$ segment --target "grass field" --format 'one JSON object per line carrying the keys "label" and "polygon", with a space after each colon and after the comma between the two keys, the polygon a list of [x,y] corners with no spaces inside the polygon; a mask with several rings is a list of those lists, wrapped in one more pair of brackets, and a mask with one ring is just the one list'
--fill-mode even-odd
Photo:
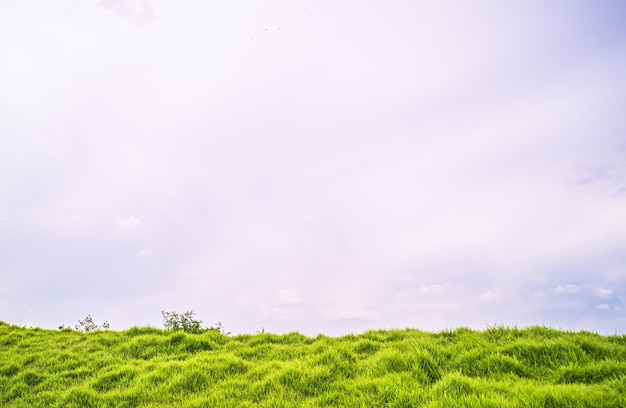
{"label": "grass field", "polygon": [[411,330],[374,331],[335,338],[319,335],[313,339],[297,333],[284,335],[264,334],[227,336],[214,330],[195,335],[152,328],[133,328],[122,332],[104,331],[85,333],[69,330],[26,329],[0,322],[0,407],[386,407],[626,407],[626,336],[603,336],[586,332],[566,332],[540,327],[523,329],[495,327],[482,331],[460,329],[434,333]]}

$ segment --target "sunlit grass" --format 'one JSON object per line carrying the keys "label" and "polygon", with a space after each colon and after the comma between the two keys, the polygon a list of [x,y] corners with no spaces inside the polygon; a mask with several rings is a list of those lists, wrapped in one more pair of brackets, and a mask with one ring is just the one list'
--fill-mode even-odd
{"label": "sunlit grass", "polygon": [[460,329],[431,334],[411,329],[368,332],[336,338],[321,336],[312,338],[296,333],[284,335],[267,334],[228,336],[212,330],[199,334],[174,333],[153,328],[135,328],[121,332],[100,331],[85,333],[69,330],[26,329],[0,322],[0,406],[9,407],[388,407],[623,407],[626,397],[626,336],[603,336],[586,332],[566,332],[540,327],[526,329],[495,327],[482,331]]}

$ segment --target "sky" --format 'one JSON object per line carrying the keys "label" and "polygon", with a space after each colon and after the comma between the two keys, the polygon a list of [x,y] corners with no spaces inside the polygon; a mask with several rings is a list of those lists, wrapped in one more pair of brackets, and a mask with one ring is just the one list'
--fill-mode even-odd
{"label": "sky", "polygon": [[220,321],[230,333],[270,332],[339,335],[369,330],[411,327],[429,331],[468,327],[544,325],[567,330],[626,333],[626,24],[626,3],[620,0],[446,1],[244,0],[1,0],[0,5],[0,320],[14,324],[55,329],[61,325],[72,326],[89,314],[98,324],[108,320],[113,330],[146,325],[162,327],[161,311],[192,311],[208,326]]}

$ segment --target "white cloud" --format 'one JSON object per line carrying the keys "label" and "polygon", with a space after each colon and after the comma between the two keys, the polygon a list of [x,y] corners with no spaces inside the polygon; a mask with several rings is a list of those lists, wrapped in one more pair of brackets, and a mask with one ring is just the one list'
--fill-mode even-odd
{"label": "white cloud", "polygon": [[143,24],[151,22],[154,18],[153,8],[150,0],[101,0],[99,5],[103,8],[129,20],[137,24]]}
{"label": "white cloud", "polygon": [[305,306],[297,292],[292,290],[284,289],[276,294],[271,301],[265,300],[257,300],[250,296],[246,295],[239,296],[236,300],[236,303],[239,307],[253,310],[261,317],[280,320],[297,320],[303,317],[303,309]]}
{"label": "white cloud", "polygon": [[445,288],[444,285],[436,284],[430,284],[432,285],[428,285],[420,286],[417,291],[420,294],[438,294],[443,293]]}
{"label": "white cloud", "polygon": [[609,304],[603,303],[604,304],[600,304],[596,305],[596,308],[600,310],[610,310],[610,308]]}
{"label": "white cloud", "polygon": [[612,298],[613,296],[613,292],[611,289],[607,289],[600,287],[596,289],[596,296],[600,298]]}
{"label": "white cloud", "polygon": [[254,302],[246,296],[240,296],[236,298],[236,304],[242,307],[248,307],[254,304]]}
{"label": "white cloud", "polygon": [[488,291],[479,296],[479,300],[485,302],[490,302],[500,300],[500,296],[490,290],[491,291]]}
{"label": "white cloud", "polygon": [[291,306],[299,304],[301,302],[300,297],[295,291],[289,290],[284,289],[283,291],[282,289],[273,303],[274,305],[279,306]]}
{"label": "white cloud", "polygon": [[606,299],[611,299],[614,294],[613,290],[590,284],[566,284],[568,285],[556,286],[553,292],[560,295],[571,294],[569,295],[592,296],[597,298]]}
{"label": "white cloud", "polygon": [[137,218],[131,216],[123,219],[118,220],[116,228],[116,232],[123,234],[131,234],[135,233],[139,229],[141,225],[141,221]]}
{"label": "white cloud", "polygon": [[581,285],[571,284],[566,284],[568,285],[559,286],[555,287],[554,292],[560,294],[569,294],[580,293],[582,288],[582,286]]}

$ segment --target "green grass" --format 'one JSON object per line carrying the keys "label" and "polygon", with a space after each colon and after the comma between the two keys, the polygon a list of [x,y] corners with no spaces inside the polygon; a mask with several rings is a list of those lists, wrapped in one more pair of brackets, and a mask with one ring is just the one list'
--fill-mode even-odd
{"label": "green grass", "polygon": [[311,338],[295,333],[284,335],[266,334],[227,336],[215,331],[193,335],[150,328],[135,328],[120,332],[101,331],[85,333],[69,330],[26,329],[0,322],[0,406],[5,407],[257,407],[610,407],[626,407],[626,336],[603,336],[586,332],[567,332],[538,327],[524,329],[496,327],[481,331],[462,329],[433,333],[411,330],[374,331],[335,338],[321,336]]}

